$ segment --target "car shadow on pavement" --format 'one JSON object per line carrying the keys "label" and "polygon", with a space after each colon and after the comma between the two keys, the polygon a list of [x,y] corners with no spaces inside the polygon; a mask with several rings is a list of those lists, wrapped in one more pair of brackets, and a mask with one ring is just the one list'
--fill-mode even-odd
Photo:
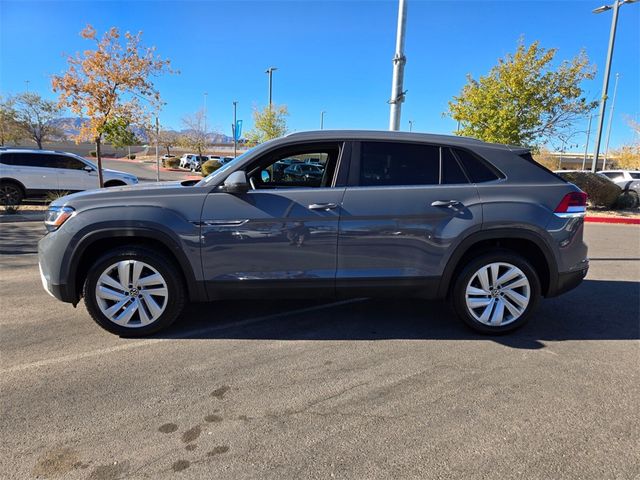
{"label": "car shadow on pavement", "polygon": [[640,282],[586,280],[578,288],[560,297],[541,300],[537,311],[525,327],[504,336],[484,336],[474,333],[459,321],[444,302],[431,302],[413,299],[374,300],[364,299],[322,307],[326,302],[302,300],[290,301],[267,301],[263,300],[223,301],[207,304],[195,304],[188,307],[178,321],[170,328],[158,334],[155,338],[277,340],[351,340],[355,341],[396,340],[487,340],[518,349],[544,349],[544,341],[583,340],[640,340]]}

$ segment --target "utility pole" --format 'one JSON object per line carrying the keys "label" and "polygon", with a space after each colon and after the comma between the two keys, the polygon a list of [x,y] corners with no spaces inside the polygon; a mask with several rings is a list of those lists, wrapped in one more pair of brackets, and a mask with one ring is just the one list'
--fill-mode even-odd
{"label": "utility pole", "polygon": [[599,152],[607,98],[609,80],[610,76],[612,58],[613,54],[618,17],[619,7],[625,3],[633,3],[637,0],[614,0],[613,6],[605,5],[593,10],[593,13],[599,14],[605,11],[612,10],[612,19],[607,57],[604,73],[603,85],[599,111],[598,127],[596,137],[595,149],[591,169],[592,173],[596,171]]}
{"label": "utility pole", "polygon": [[412,132],[413,125],[414,121],[412,120],[410,120],[408,121],[409,125],[409,132]]}
{"label": "utility pole", "polygon": [[236,158],[237,154],[237,135],[236,131],[237,127],[237,105],[238,101],[233,101],[233,112],[234,110],[233,119],[233,126],[232,130],[234,142],[234,158]]}
{"label": "utility pole", "polygon": [[326,113],[325,111],[321,111],[320,122],[320,130],[323,130],[324,120],[324,114]]}
{"label": "utility pole", "polygon": [[605,153],[603,161],[603,165],[602,169],[604,170],[606,167],[606,162],[608,158],[610,137],[614,112],[616,96],[618,84],[619,77],[619,73],[616,73],[616,78],[614,86],[614,90],[611,107],[608,125],[607,129],[606,140]]}
{"label": "utility pole", "polygon": [[391,97],[388,103],[390,104],[390,113],[389,130],[396,131],[400,129],[401,105],[404,101],[406,92],[403,89],[404,67],[406,63],[406,58],[404,55],[405,31],[407,13],[405,0],[399,0],[396,46],[395,54],[392,61],[393,65],[393,71]]}
{"label": "utility pole", "polygon": [[207,97],[208,93],[206,92],[204,92],[204,131],[206,136],[207,128]]}
{"label": "utility pole", "polygon": [[155,129],[156,133],[155,138],[155,146],[156,166],[156,179],[159,183],[160,181],[160,170],[159,147],[159,120],[157,114],[155,117]]}
{"label": "utility pole", "polygon": [[264,72],[267,73],[269,78],[268,83],[268,89],[269,87],[268,96],[268,101],[269,109],[271,109],[272,105],[272,76],[274,71],[277,70],[277,67],[270,67]]}
{"label": "utility pole", "polygon": [[582,170],[584,171],[586,167],[586,162],[589,143],[590,134],[593,115],[594,114],[590,114],[589,119],[585,149],[582,166]]}

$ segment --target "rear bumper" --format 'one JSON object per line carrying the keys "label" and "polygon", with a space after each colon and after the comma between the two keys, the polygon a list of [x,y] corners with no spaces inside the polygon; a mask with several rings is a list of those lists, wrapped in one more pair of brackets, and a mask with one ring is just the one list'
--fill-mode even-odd
{"label": "rear bumper", "polygon": [[558,276],[553,289],[548,292],[547,297],[552,297],[560,295],[569,291],[575,288],[582,283],[588,272],[589,265],[587,264],[580,270],[558,274]]}

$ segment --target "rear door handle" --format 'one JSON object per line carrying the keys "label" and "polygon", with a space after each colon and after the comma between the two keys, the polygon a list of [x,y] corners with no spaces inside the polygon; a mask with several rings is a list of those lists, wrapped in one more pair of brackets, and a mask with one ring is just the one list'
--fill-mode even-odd
{"label": "rear door handle", "polygon": [[311,210],[327,210],[334,209],[338,207],[338,204],[334,203],[313,203],[315,204],[311,204],[307,207]]}
{"label": "rear door handle", "polygon": [[436,207],[443,207],[447,208],[452,207],[462,207],[464,206],[462,202],[455,200],[438,200],[431,203],[431,206]]}

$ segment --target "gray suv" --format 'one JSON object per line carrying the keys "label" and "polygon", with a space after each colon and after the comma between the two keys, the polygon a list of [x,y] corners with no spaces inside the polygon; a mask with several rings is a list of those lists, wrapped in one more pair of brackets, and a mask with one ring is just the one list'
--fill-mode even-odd
{"label": "gray suv", "polygon": [[[72,194],[52,203],[45,222],[48,232],[39,243],[39,262],[44,288],[58,299],[76,305],[83,296],[90,315],[101,327],[121,336],[143,336],[169,326],[179,315],[185,302],[225,299],[380,296],[449,299],[457,315],[472,328],[482,333],[504,333],[525,324],[541,297],[552,297],[578,286],[588,271],[587,247],[583,242],[583,220],[587,195],[533,161],[527,149],[481,142],[470,138],[391,132],[351,131],[323,131],[291,134],[252,149],[199,182],[159,183]],[[280,176],[276,169],[284,159],[313,162],[322,175]]]}

